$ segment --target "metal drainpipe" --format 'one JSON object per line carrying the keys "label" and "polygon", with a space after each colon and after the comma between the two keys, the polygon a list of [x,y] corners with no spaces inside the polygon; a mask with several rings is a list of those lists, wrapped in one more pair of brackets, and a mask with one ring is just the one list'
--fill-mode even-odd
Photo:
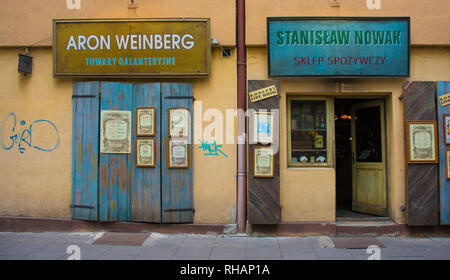
{"label": "metal drainpipe", "polygon": [[[245,135],[246,127],[245,113],[243,116],[238,113],[237,128],[238,139],[237,152],[238,163],[237,170],[237,228],[238,232],[242,233],[246,231],[247,213],[247,162],[246,139]],[[245,34],[245,0],[236,0],[237,23],[237,106],[238,111],[245,112],[246,110],[246,94],[247,88],[246,57]],[[240,143],[239,138],[244,142]]]}

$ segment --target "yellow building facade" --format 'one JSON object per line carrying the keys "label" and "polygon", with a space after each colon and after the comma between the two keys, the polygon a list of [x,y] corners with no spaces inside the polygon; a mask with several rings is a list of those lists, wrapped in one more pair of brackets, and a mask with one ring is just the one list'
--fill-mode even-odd
{"label": "yellow building facade", "polygon": [[[227,118],[227,112],[237,108],[236,1],[201,0],[187,1],[166,0],[148,1],[134,1],[134,7],[129,0],[114,1],[102,0],[81,0],[80,8],[68,8],[66,0],[35,1],[31,0],[12,1],[0,0],[2,15],[0,21],[0,110],[2,146],[0,150],[0,216],[71,219],[73,155],[73,105],[74,83],[86,81],[107,81],[133,83],[192,83],[194,100],[194,139],[203,138],[207,133],[212,134],[226,156],[207,156],[200,143],[194,144],[192,158],[194,224],[234,224],[236,212],[237,139],[235,118]],[[340,117],[338,102],[349,100],[348,106],[368,100],[378,100],[384,103],[385,166],[386,204],[388,209],[385,216],[397,224],[407,224],[408,191],[404,109],[404,84],[408,81],[450,81],[450,35],[446,27],[450,25],[448,14],[449,2],[445,0],[422,1],[418,0],[381,1],[381,9],[369,9],[366,0],[338,1],[324,0],[292,1],[246,0],[246,13],[247,80],[277,81],[279,97],[279,200],[281,211],[280,223],[318,223],[333,224],[337,222],[338,178],[336,148],[336,128],[335,116]],[[105,18],[135,19],[188,18],[210,19],[212,45],[209,76],[198,78],[104,78],[54,77],[53,72],[53,40],[52,19],[101,19]],[[267,17],[411,17],[410,77],[397,78],[273,78],[268,75]],[[329,165],[324,167],[295,166],[290,155],[290,132],[292,121],[289,115],[289,101],[304,98],[329,100]],[[32,136],[21,146],[14,140],[36,120],[45,120],[52,124],[32,131]],[[25,53],[33,57],[32,75],[17,73],[18,55]],[[222,124],[222,140],[212,129],[218,122]],[[34,147],[57,147],[49,153]],[[11,127],[11,113],[16,117],[16,127]],[[223,115],[222,121],[216,118],[218,111]],[[226,135],[226,128],[234,132],[232,136]],[[230,49],[230,56],[224,55],[224,49]]]}

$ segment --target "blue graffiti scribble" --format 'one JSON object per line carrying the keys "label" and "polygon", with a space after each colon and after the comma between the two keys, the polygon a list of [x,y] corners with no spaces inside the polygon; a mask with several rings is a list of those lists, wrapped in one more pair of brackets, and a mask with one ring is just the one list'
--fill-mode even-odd
{"label": "blue graffiti scribble", "polygon": [[221,150],[222,145],[217,145],[215,140],[214,143],[208,143],[208,141],[204,142],[199,139],[200,143],[201,141],[201,145],[199,148],[206,152],[208,152],[203,155],[209,156],[210,155],[215,156],[219,156],[219,152],[220,153],[227,158],[229,157],[222,151]]}
{"label": "blue graffiti scribble", "polygon": [[[60,140],[57,128],[53,123],[47,120],[42,119],[33,121],[29,126],[24,128],[21,132],[17,126],[17,119],[15,113],[11,112],[4,118],[1,124],[0,131],[0,142],[3,149],[8,151],[17,145],[17,148],[21,155],[25,153],[27,147],[39,150],[45,152],[51,152],[55,150],[59,147]],[[37,145],[32,145],[32,136],[33,126],[39,123],[48,125],[55,130],[56,134],[56,144],[51,148],[44,148]],[[5,133],[5,125],[8,120],[12,120],[12,126],[11,130],[7,136],[10,142],[6,144],[4,143]],[[20,124],[23,128],[26,124],[26,121],[22,120]]]}

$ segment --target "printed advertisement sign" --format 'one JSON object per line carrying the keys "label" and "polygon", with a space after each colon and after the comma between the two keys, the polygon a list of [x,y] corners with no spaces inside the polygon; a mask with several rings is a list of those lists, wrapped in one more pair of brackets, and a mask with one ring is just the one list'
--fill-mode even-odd
{"label": "printed advertisement sign", "polygon": [[53,24],[54,32],[54,76],[81,76],[116,77],[131,76],[135,77],[158,76],[168,77],[175,76],[208,76],[210,71],[210,24],[209,19],[173,19],[155,20],[147,19],[125,20],[113,19],[109,20],[54,20]]}
{"label": "printed advertisement sign", "polygon": [[317,76],[334,77],[359,77],[364,76],[377,77],[408,77],[410,70],[410,18],[347,18],[343,17],[335,18],[314,18],[310,17],[292,18],[268,18],[268,61],[270,77],[313,77]]}

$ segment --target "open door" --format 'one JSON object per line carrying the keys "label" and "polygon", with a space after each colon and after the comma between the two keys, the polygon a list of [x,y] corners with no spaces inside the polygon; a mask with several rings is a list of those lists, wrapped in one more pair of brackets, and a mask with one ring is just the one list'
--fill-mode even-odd
{"label": "open door", "polygon": [[352,105],[352,139],[352,162],[353,184],[353,192],[352,211],[360,212],[382,216],[386,216],[387,212],[386,193],[386,167],[385,144],[385,129],[384,102],[382,100],[356,104]]}

